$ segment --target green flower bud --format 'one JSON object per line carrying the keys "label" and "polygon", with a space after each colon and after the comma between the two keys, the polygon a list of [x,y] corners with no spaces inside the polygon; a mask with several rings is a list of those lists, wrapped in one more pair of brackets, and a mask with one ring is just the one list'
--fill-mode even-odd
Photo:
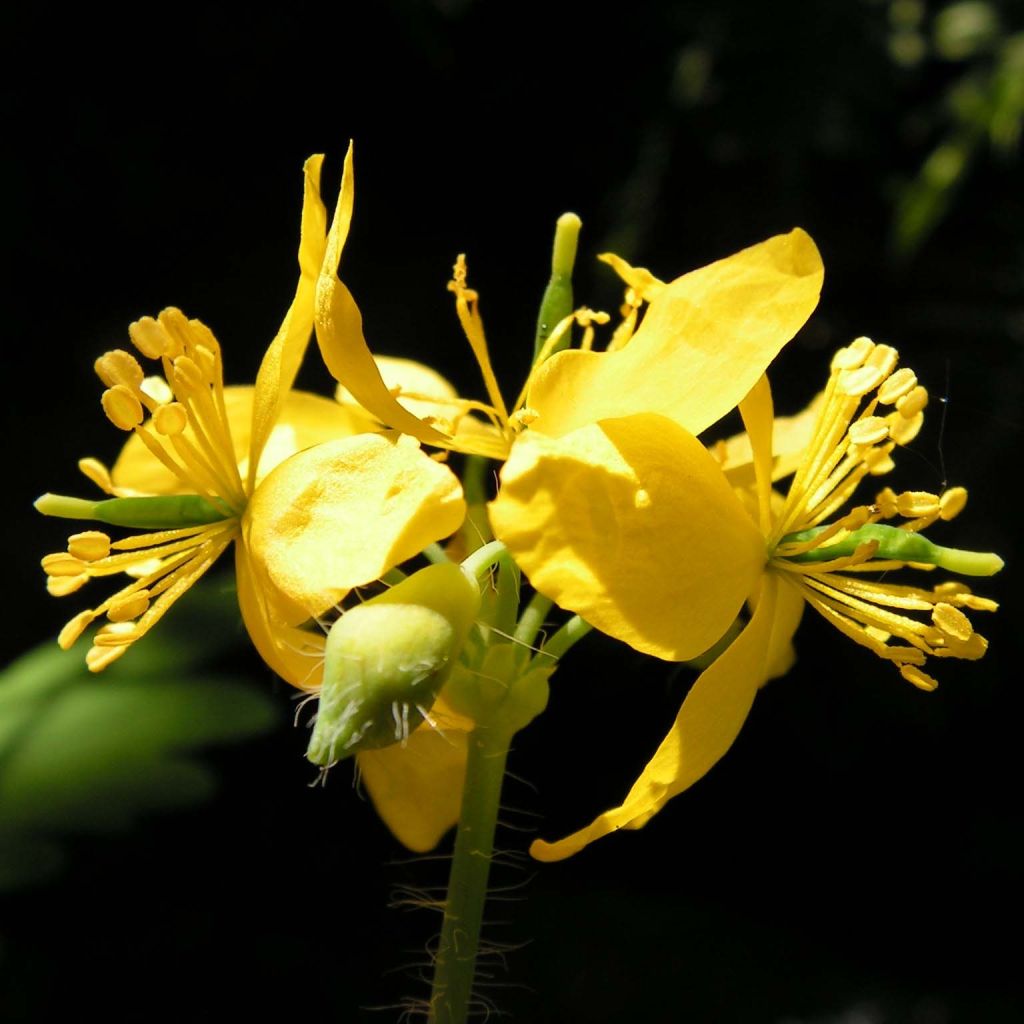
{"label": "green flower bud", "polygon": [[326,641],[323,683],[307,759],[326,768],[356,752],[403,742],[426,718],[463,645],[480,607],[480,591],[477,582],[452,563],[429,566],[378,596],[344,613],[330,630]]}

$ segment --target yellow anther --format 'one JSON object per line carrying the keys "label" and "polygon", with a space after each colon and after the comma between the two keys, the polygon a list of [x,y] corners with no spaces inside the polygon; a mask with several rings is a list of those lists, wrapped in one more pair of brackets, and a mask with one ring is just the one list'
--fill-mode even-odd
{"label": "yellow anther", "polygon": [[649,508],[652,504],[652,500],[648,491],[643,488],[638,488],[634,494],[634,505],[636,509],[641,510]]}
{"label": "yellow anther", "polygon": [[879,401],[884,404],[892,404],[912,390],[917,385],[917,377],[913,370],[908,367],[904,367],[894,372],[879,388],[878,397]]}
{"label": "yellow anther", "polygon": [[78,591],[90,578],[86,572],[75,576],[51,576],[47,577],[46,585],[48,593],[54,597],[60,597],[67,596]]}
{"label": "yellow anther", "polygon": [[58,635],[58,645],[64,650],[68,650],[77,640],[88,625],[93,621],[94,615],[93,611],[88,609],[79,613],[66,624]]}
{"label": "yellow anther", "polygon": [[44,556],[41,560],[41,566],[48,576],[76,576],[86,571],[86,563],[74,555],[68,552],[60,552]]}
{"label": "yellow anther", "polygon": [[962,511],[966,504],[968,495],[967,490],[959,485],[944,491],[940,498],[940,518],[945,521],[952,520]]}
{"label": "yellow anther", "polygon": [[189,395],[198,391],[206,384],[206,380],[196,362],[188,356],[179,356],[174,360],[172,374],[172,385],[176,394],[181,395]]}
{"label": "yellow anther", "polygon": [[188,420],[186,409],[179,403],[174,402],[160,406],[154,411],[153,423],[157,432],[164,436],[173,436],[181,433],[186,427]]}
{"label": "yellow anther", "polygon": [[897,367],[899,358],[898,351],[890,345],[876,345],[866,361],[866,364],[881,370],[887,379]]}
{"label": "yellow anther", "polygon": [[127,646],[111,647],[101,647],[93,646],[86,655],[86,666],[92,672],[97,673],[102,671],[124,654],[127,649]]}
{"label": "yellow anther", "polygon": [[113,623],[121,623],[128,622],[137,618],[147,610],[150,603],[148,591],[143,590],[126,596],[114,599],[111,604],[106,616]]}
{"label": "yellow anther", "polygon": [[893,470],[895,465],[889,453],[891,446],[871,449],[864,453],[863,462],[869,473],[875,476],[885,475]]}
{"label": "yellow anther", "polygon": [[885,418],[877,416],[870,416],[852,424],[848,432],[850,440],[853,444],[867,446],[879,443],[887,438],[889,434],[889,425]]}
{"label": "yellow anther", "polygon": [[914,665],[903,665],[900,669],[900,673],[903,678],[918,688],[925,691],[933,691],[937,688],[938,684],[937,680]]}
{"label": "yellow anther", "polygon": [[917,385],[910,391],[896,402],[896,406],[901,416],[907,419],[913,418],[927,406],[928,398],[927,390],[922,385]]}
{"label": "yellow anther", "polygon": [[882,367],[866,364],[855,369],[843,371],[839,377],[838,386],[838,391],[842,394],[849,397],[861,397],[876,388],[885,379],[886,373]]}
{"label": "yellow anther", "polygon": [[99,531],[86,531],[70,536],[68,543],[68,551],[72,556],[85,562],[90,562],[109,556],[111,541],[107,535]]}
{"label": "yellow anther", "polygon": [[528,407],[523,407],[516,412],[510,417],[509,424],[512,429],[517,432],[533,423],[538,417],[538,411]]}
{"label": "yellow anther", "polygon": [[887,519],[892,518],[898,513],[897,502],[897,496],[894,490],[890,487],[884,487],[876,496],[875,503],[882,518]]}
{"label": "yellow anther", "polygon": [[133,392],[139,388],[145,376],[142,368],[133,355],[123,350],[113,350],[104,354],[97,359],[94,364],[95,371],[107,388],[122,385]]}
{"label": "yellow anther", "polygon": [[833,370],[853,370],[861,366],[871,353],[874,347],[874,343],[866,337],[856,338],[849,346],[839,349],[833,358],[831,365]]}
{"label": "yellow anther", "polygon": [[80,472],[104,492],[108,494],[114,494],[114,487],[110,473],[106,466],[98,460],[90,457],[79,460],[77,465]]}
{"label": "yellow anther", "polygon": [[165,379],[158,375],[145,377],[139,389],[157,404],[164,404],[174,401],[173,392]]}
{"label": "yellow anther", "polygon": [[967,616],[952,605],[945,603],[939,603],[932,611],[932,621],[936,627],[948,636],[962,642],[967,642],[973,634],[973,628]]}
{"label": "yellow anther", "polygon": [[213,352],[209,348],[204,345],[196,345],[193,356],[205,379],[208,381],[214,379],[217,363],[217,359]]}
{"label": "yellow anther", "polygon": [[119,622],[108,622],[98,630],[94,637],[93,642],[95,647],[126,646],[131,644],[136,638],[136,628],[134,622],[121,621]]}
{"label": "yellow anther", "polygon": [[940,508],[939,497],[928,492],[918,491],[906,491],[897,496],[897,508],[900,515],[909,518],[913,518],[937,514]]}
{"label": "yellow anther", "polygon": [[129,325],[129,336],[132,342],[141,353],[151,359],[157,359],[167,354],[171,344],[171,339],[161,324],[153,318],[147,316]]}
{"label": "yellow anther", "polygon": [[906,418],[899,412],[895,412],[886,417],[890,425],[890,435],[895,442],[901,446],[906,446],[919,434],[924,422],[924,413],[919,411],[916,415]]}
{"label": "yellow anther", "polygon": [[126,386],[118,384],[107,389],[101,397],[101,403],[105,413],[112,423],[120,429],[128,431],[133,429],[143,421],[144,416],[142,406],[138,398]]}

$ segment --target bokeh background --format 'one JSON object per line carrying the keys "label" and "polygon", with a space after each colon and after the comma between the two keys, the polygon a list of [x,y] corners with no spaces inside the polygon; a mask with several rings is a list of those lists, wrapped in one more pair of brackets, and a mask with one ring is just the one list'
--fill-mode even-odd
{"label": "bokeh background", "polygon": [[[6,9],[3,38],[29,62],[4,80],[6,568],[4,663],[54,635],[73,609],[46,596],[37,558],[62,544],[66,531],[29,507],[40,492],[85,493],[74,463],[85,454],[112,459],[119,439],[100,411],[92,360],[125,341],[128,321],[173,303],[208,323],[222,340],[232,381],[250,381],[293,291],[302,160],[324,151],[331,195],[348,139],[356,139],[356,217],[343,264],[376,350],[431,361],[469,394],[480,390],[444,286],[455,254],[467,252],[500,376],[513,392],[526,372],[554,217],[569,208],[583,216],[577,295],[594,307],[614,309],[620,289],[594,255],[610,248],[668,278],[799,223],[815,237],[828,269],[821,307],[772,372],[780,409],[795,412],[823,382],[831,350],[861,333],[896,345],[933,394],[928,427],[900,462],[901,484],[927,490],[959,482],[972,492],[967,512],[943,533],[952,545],[1000,551],[1008,568],[981,588],[1004,605],[982,628],[993,646],[981,664],[941,664],[939,691],[923,695],[809,614],[800,632],[797,668],[764,691],[729,757],[641,832],[611,838],[564,865],[532,866],[521,857],[532,831],[558,836],[620,797],[662,734],[692,677],[596,637],[576,649],[554,679],[550,710],[516,741],[496,885],[520,900],[494,903],[488,937],[511,948],[484,992],[516,1021],[769,1022],[773,1024],[943,1024],[1020,1020],[1019,942],[1024,831],[1020,811],[1019,508],[1024,350],[1024,204],[1019,140],[1024,69],[1019,5],[886,0],[630,3],[605,16],[583,5],[396,0],[256,9],[151,5],[132,14]],[[404,999],[427,994],[415,968],[438,924],[429,912],[386,909],[395,889],[443,881],[443,861],[409,859],[341,769],[315,789],[292,696],[249,652],[217,581],[171,624],[158,650],[92,683],[40,656],[0,679],[0,851],[7,854],[0,932],[0,1013],[12,1023],[99,1012],[107,1022],[239,1019],[258,1011],[337,1021],[396,1020]],[[311,357],[301,383],[327,394],[330,381]]]}

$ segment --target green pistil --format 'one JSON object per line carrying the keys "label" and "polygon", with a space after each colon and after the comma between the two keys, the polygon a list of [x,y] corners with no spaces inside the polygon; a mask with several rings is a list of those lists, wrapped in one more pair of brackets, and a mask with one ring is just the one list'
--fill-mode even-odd
{"label": "green pistil", "polygon": [[[945,547],[934,544],[921,534],[882,524],[868,524],[848,534],[840,540],[797,555],[786,556],[789,561],[800,563],[827,561],[852,555],[862,544],[876,541],[878,546],[873,558],[934,565],[955,573],[968,576],[989,576],[999,572],[1005,563],[998,555]],[[786,535],[779,545],[808,542],[822,532],[825,526]]]}
{"label": "green pistil", "polygon": [[111,525],[140,529],[173,529],[212,524],[230,518],[234,513],[225,505],[213,502],[196,495],[157,496],[114,498],[98,501],[92,501],[48,493],[40,497],[34,504],[36,509],[45,515],[63,518],[96,521]]}
{"label": "green pistil", "polygon": [[[535,361],[548,338],[559,323],[574,311],[572,278],[579,234],[582,222],[575,213],[565,213],[558,219],[553,247],[551,276],[542,299],[536,332],[534,357]],[[568,347],[571,341],[571,331],[566,331],[550,354],[558,350]]]}

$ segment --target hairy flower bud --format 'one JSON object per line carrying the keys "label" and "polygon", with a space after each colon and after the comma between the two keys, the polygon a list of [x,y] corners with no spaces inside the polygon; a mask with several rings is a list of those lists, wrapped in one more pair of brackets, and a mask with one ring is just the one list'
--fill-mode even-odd
{"label": "hairy flower bud", "polygon": [[453,563],[427,567],[378,596],[346,612],[331,628],[326,643],[322,691],[307,755],[311,762],[326,768],[356,752],[403,742],[429,715],[430,710],[456,659],[479,609],[480,593],[476,582]]}

